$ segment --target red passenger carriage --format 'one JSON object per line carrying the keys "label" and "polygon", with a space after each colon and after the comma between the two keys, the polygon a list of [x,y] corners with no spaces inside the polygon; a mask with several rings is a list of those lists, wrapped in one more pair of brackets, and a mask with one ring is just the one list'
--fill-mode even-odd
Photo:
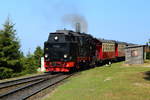
{"label": "red passenger carriage", "polygon": [[116,59],[120,60],[124,60],[125,56],[125,48],[127,45],[127,43],[123,42],[119,42],[117,41],[115,45],[116,57]]}
{"label": "red passenger carriage", "polygon": [[99,41],[98,39],[99,43],[97,43],[96,48],[96,53],[97,61],[106,61],[111,60],[116,58],[115,53],[115,41],[109,40],[99,39]]}

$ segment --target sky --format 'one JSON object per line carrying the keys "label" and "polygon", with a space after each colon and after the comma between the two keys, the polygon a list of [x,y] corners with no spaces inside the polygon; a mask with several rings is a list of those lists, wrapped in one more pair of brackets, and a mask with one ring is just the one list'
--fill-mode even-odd
{"label": "sky", "polygon": [[150,0],[0,0],[0,29],[2,29],[3,25],[7,18],[9,16],[12,22],[15,23],[15,28],[17,31],[17,36],[19,39],[21,43],[21,49],[26,55],[30,50],[30,52],[34,52],[35,48],[38,46],[44,47],[44,43],[48,38],[48,36],[50,32],[54,32],[59,29],[73,29],[69,23],[64,23],[63,18],[64,15],[73,14],[77,14],[84,17],[88,24],[88,29],[87,33],[97,38],[101,38],[115,40],[132,43],[139,44],[145,44],[148,40],[150,37]]}

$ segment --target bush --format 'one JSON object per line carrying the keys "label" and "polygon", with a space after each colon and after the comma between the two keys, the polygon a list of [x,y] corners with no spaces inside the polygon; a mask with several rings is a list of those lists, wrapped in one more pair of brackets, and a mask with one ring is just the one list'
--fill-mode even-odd
{"label": "bush", "polygon": [[0,79],[9,78],[13,76],[13,70],[9,68],[4,67],[0,67]]}
{"label": "bush", "polygon": [[37,72],[37,68],[34,57],[32,54],[28,54],[27,57],[22,58],[23,68],[23,72],[21,73],[25,74],[29,74],[36,73]]}

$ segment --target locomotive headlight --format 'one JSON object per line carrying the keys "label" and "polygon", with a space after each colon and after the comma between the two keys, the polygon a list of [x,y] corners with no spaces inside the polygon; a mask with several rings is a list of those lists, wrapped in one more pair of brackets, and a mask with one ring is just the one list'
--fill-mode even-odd
{"label": "locomotive headlight", "polygon": [[56,36],[55,35],[54,40],[58,40],[58,36]]}
{"label": "locomotive headlight", "polygon": [[64,54],[64,58],[67,58],[69,56],[66,54]]}
{"label": "locomotive headlight", "polygon": [[48,56],[48,54],[45,54],[45,58],[49,57]]}

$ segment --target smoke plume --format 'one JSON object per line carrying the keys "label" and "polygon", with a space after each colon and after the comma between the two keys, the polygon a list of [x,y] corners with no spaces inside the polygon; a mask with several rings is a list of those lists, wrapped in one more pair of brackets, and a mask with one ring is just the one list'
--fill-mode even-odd
{"label": "smoke plume", "polygon": [[75,30],[76,28],[76,23],[79,23],[81,28],[81,32],[87,32],[88,30],[88,24],[84,16],[82,16],[78,14],[66,14],[68,15],[64,15],[62,18],[63,23],[68,24],[70,24]]}

